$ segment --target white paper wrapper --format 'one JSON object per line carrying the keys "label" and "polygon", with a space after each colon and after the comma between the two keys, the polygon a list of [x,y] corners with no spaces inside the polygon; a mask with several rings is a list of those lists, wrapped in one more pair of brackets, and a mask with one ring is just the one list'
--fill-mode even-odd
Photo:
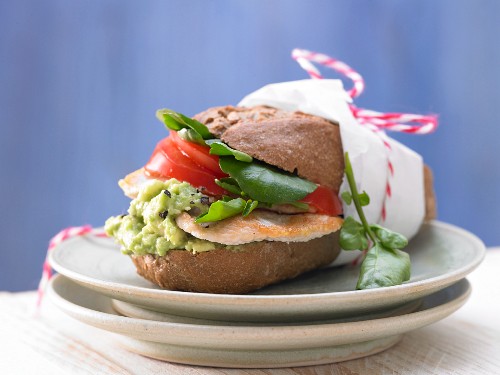
{"label": "white paper wrapper", "polygon": [[[425,213],[423,174],[423,162],[421,156],[398,142],[389,138],[392,151],[387,150],[379,136],[367,128],[358,124],[347,105],[352,100],[344,89],[341,81],[328,79],[316,80],[308,79],[267,85],[243,98],[238,106],[266,105],[290,111],[300,111],[325,118],[339,123],[343,147],[349,154],[359,191],[366,191],[371,199],[370,205],[363,207],[369,223],[378,223],[388,228],[401,233],[410,238],[416,234],[423,221]],[[343,252],[334,264],[345,264],[358,256],[359,252]],[[344,205],[344,215],[357,217],[354,207]],[[392,194],[390,198],[386,198],[386,186],[388,176]],[[388,164],[389,157],[394,167],[394,176],[389,175]],[[381,214],[385,198],[386,218],[383,222]],[[345,180],[341,187],[341,192],[349,189]]]}

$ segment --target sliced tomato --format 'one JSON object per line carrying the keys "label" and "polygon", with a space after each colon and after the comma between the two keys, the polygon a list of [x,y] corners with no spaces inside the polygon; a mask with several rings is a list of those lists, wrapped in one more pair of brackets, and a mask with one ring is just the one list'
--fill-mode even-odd
{"label": "sliced tomato", "polygon": [[[229,176],[220,169],[218,156],[209,154],[209,147],[204,146],[183,140],[176,132],[171,132],[169,137],[165,138],[158,143],[149,161],[145,167],[147,174],[156,178],[175,178],[181,181],[185,181],[198,188],[204,193],[216,196],[229,195],[227,191],[223,189],[215,183],[215,179]],[[317,213],[335,216],[342,214],[342,205],[337,194],[328,188],[320,185],[319,184],[315,191],[300,201],[306,203],[314,207]]]}
{"label": "sliced tomato", "polygon": [[156,178],[175,178],[181,181],[185,181],[198,188],[204,193],[217,196],[228,194],[228,192],[216,184],[214,180],[220,176],[220,174],[216,175],[211,171],[200,166],[183,153],[181,151],[169,136],[158,143],[149,161],[145,167],[147,174]]}
{"label": "sliced tomato", "polygon": [[169,137],[180,150],[184,154],[190,158],[194,162],[198,165],[212,172],[220,178],[226,176],[220,168],[219,163],[219,156],[209,154],[210,147],[201,145],[192,142],[186,141],[180,137],[176,132],[172,131]]}
{"label": "sliced tomato", "polygon": [[342,205],[340,200],[337,194],[332,190],[319,184],[315,191],[305,197],[301,202],[307,203],[315,208],[317,213],[333,216],[337,216],[343,213]]}

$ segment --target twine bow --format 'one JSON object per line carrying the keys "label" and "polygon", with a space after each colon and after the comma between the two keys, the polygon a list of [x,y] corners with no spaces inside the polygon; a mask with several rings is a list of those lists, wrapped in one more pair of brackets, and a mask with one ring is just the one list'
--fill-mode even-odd
{"label": "twine bow", "polygon": [[[383,113],[357,107],[352,103],[349,106],[353,115],[361,125],[367,125],[374,129],[400,132],[414,134],[427,134],[436,130],[438,123],[436,115],[424,115],[401,113]],[[353,87],[347,92],[352,99],[356,98],[364,91],[365,85],[364,79],[359,73],[343,62],[323,54],[301,49],[294,49],[292,52],[292,58],[309,74],[312,79],[322,79],[323,77],[319,71],[312,63],[316,63],[331,69],[351,79],[353,83]]]}
{"label": "twine bow", "polygon": [[[401,113],[383,113],[371,110],[359,108],[350,102],[349,107],[353,115],[357,120],[360,125],[365,126],[375,133],[380,139],[386,148],[388,157],[387,167],[388,171],[384,200],[380,214],[383,222],[387,217],[386,206],[387,199],[390,199],[392,194],[391,181],[395,173],[394,167],[391,161],[391,142],[384,131],[392,131],[413,134],[427,134],[436,130],[438,123],[436,115],[424,115]],[[292,52],[292,58],[309,74],[312,79],[322,79],[323,77],[319,71],[312,63],[316,63],[332,69],[353,81],[353,87],[347,92],[352,99],[356,98],[364,91],[365,85],[364,79],[359,73],[343,62],[326,55],[302,49],[294,49]]]}

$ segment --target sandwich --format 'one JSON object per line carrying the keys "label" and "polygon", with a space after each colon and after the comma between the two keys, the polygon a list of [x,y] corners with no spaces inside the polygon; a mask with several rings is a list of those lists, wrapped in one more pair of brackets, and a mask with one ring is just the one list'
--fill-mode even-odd
{"label": "sandwich", "polygon": [[[333,262],[340,252],[339,235],[343,222],[343,214],[339,191],[344,175],[344,154],[338,124],[320,117],[300,112],[291,112],[266,106],[242,107],[227,106],[211,108],[191,118],[170,110],[159,110],[156,115],[170,131],[169,135],[158,143],[147,164],[119,181],[120,187],[132,200],[127,214],[111,217],[106,221],[105,230],[121,246],[122,252],[130,257],[139,275],[163,288],[182,291],[237,294],[247,293],[325,266]],[[430,170],[425,166],[426,220],[435,217],[435,207]]]}

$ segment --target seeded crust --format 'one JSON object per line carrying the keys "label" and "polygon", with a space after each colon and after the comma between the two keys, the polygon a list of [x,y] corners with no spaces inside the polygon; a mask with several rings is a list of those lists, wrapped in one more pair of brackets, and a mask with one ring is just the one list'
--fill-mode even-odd
{"label": "seeded crust", "polygon": [[[195,119],[205,124],[209,128],[210,132],[220,139],[224,132],[234,125],[240,124],[244,122],[257,123],[270,120],[285,119],[298,115],[309,116],[298,112],[290,112],[265,106],[244,107],[224,106],[212,107],[194,116]],[[321,117],[319,119],[324,121]]]}
{"label": "seeded crust", "polygon": [[242,294],[251,292],[271,284],[295,277],[305,272],[310,271],[329,264],[338,256],[340,249],[338,243],[338,232],[306,242],[290,242],[292,243],[263,241],[240,246],[238,251],[219,249],[195,254],[185,250],[171,250],[164,256],[145,255],[141,256],[132,255],[131,258],[137,269],[138,274],[157,285],[170,290],[225,294]]}
{"label": "seeded crust", "polygon": [[205,124],[214,135],[220,138],[231,147],[244,152],[257,159],[292,173],[296,173],[300,176],[311,181],[328,187],[333,190],[338,192],[342,180],[344,168],[344,160],[339,129],[338,125],[319,117],[298,112],[290,112],[263,106],[259,106],[248,108],[227,106],[212,108],[195,116],[197,120]]}

